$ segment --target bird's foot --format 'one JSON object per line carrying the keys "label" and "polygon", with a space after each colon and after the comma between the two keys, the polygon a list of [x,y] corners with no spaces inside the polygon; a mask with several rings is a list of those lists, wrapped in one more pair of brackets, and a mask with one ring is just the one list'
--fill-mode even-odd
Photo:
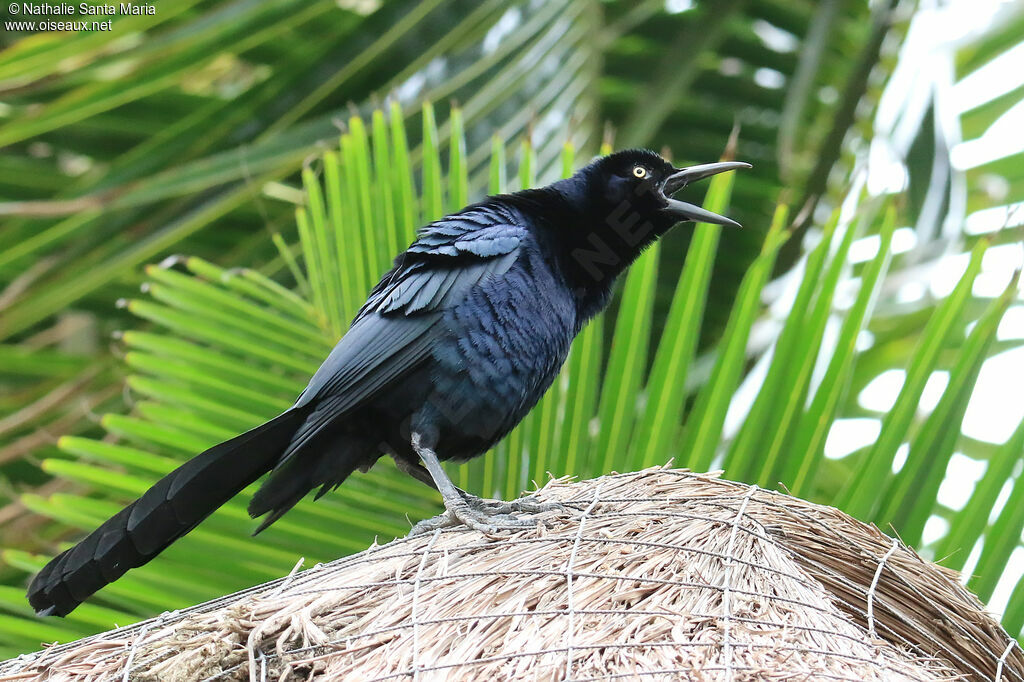
{"label": "bird's foot", "polygon": [[421,521],[414,526],[409,535],[414,536],[440,529],[462,524],[480,532],[489,537],[494,537],[500,530],[511,530],[534,526],[538,520],[516,516],[515,513],[534,514],[554,510],[565,510],[564,506],[557,503],[543,503],[525,498],[509,501],[484,499],[459,490],[461,499],[453,502],[446,501],[446,511],[439,516]]}
{"label": "bird's foot", "polygon": [[489,537],[495,537],[500,530],[512,530],[531,526],[536,522],[519,518],[510,514],[502,513],[488,509],[475,509],[467,505],[447,508],[441,515],[421,521],[411,528],[409,536],[414,536],[445,528],[464,525],[476,530]]}
{"label": "bird's foot", "polygon": [[534,496],[527,496],[508,501],[487,499],[478,497],[465,492],[460,489],[459,491],[469,506],[487,510],[496,514],[513,514],[517,513],[530,514],[538,514],[550,511],[565,511],[569,508],[559,502],[542,502],[531,498]]}
{"label": "bird's foot", "polygon": [[562,512],[573,511],[572,508],[560,502],[546,502],[535,499],[533,495],[528,496],[515,499],[509,502],[512,507],[513,511],[531,514],[538,514],[550,511],[557,511]]}

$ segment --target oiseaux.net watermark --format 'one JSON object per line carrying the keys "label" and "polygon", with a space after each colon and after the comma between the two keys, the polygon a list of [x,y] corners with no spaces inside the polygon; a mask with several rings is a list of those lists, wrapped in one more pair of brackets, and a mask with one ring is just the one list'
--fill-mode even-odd
{"label": "oiseaux.net watermark", "polygon": [[95,4],[86,2],[78,3],[12,2],[7,5],[8,17],[4,21],[4,28],[9,31],[30,32],[53,31],[108,31],[112,29],[113,17],[156,15],[156,5],[149,3],[132,3],[128,2],[101,4]]}

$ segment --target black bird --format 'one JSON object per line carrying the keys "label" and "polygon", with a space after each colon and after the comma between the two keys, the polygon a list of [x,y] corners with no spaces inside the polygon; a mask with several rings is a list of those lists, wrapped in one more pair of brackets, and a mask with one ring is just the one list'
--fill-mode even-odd
{"label": "black bird", "polygon": [[319,498],[357,470],[367,471],[384,453],[393,457],[399,468],[441,492],[449,520],[493,532],[493,521],[518,522],[508,511],[529,511],[528,505],[489,503],[456,488],[441,467],[440,460],[466,460],[487,451],[522,419],[550,386],[582,326],[608,303],[615,279],[649,245],[682,220],[739,226],[734,221],[670,197],[685,185],[721,172],[750,167],[744,162],[722,162],[677,169],[651,150],[627,150],[598,159],[568,178],[541,188],[492,197],[427,225],[371,292],[349,328],[290,409],[262,425],[199,454],[168,475],[75,546],[49,562],[29,585],[28,600],[40,615],[66,615],[88,597],[132,568],[145,564],[249,484],[271,472],[248,506],[252,517],[266,516],[256,532],[266,528],[317,486]]}

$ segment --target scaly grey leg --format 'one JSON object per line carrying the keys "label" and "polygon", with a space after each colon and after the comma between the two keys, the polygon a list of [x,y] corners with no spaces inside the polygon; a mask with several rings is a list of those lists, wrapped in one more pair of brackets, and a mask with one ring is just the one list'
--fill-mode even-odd
{"label": "scaly grey leg", "polygon": [[418,463],[411,462],[405,458],[393,456],[397,469],[436,490],[437,486],[430,474],[423,466]]}
{"label": "scaly grey leg", "polygon": [[[528,496],[507,502],[499,500],[492,500],[479,497],[467,492],[456,486],[456,489],[470,507],[486,508],[490,511],[496,513],[507,513],[518,512],[534,514],[552,510],[565,510],[565,506],[559,503],[549,502],[535,502]],[[437,491],[437,487],[429,471],[420,464],[401,457],[394,457],[397,469]]]}
{"label": "scaly grey leg", "polygon": [[483,499],[468,494],[456,487],[444,471],[435,453],[428,447],[422,444],[420,434],[414,433],[412,437],[412,447],[421,459],[435,486],[442,496],[446,508],[447,524],[443,519],[437,523],[429,523],[433,520],[423,521],[414,528],[414,535],[458,521],[487,535],[493,534],[502,527],[520,527],[532,525],[531,521],[517,518],[506,513],[502,506],[507,503],[497,503],[497,509]]}

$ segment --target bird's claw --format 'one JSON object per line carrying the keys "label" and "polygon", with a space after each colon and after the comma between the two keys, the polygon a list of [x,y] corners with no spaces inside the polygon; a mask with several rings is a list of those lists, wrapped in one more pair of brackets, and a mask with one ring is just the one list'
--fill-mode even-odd
{"label": "bird's claw", "polygon": [[535,522],[527,519],[523,519],[507,514],[488,511],[482,512],[466,506],[465,508],[449,509],[435,517],[418,522],[410,531],[409,536],[415,536],[441,529],[460,525],[464,525],[483,534],[488,537],[495,537],[502,530],[512,530],[532,526]]}
{"label": "bird's claw", "polygon": [[543,502],[535,500],[532,495],[508,501],[482,498],[458,489],[468,506],[479,509],[495,514],[512,514],[516,513],[537,514],[549,511],[565,511],[569,509],[566,505],[556,502]]}
{"label": "bird's claw", "polygon": [[410,532],[410,537],[439,529],[463,524],[489,537],[494,537],[502,530],[511,530],[534,526],[538,520],[518,517],[514,513],[535,514],[555,510],[566,510],[565,506],[559,503],[539,502],[526,498],[507,501],[484,499],[460,490],[462,499],[450,505],[446,500],[446,511],[439,516],[421,521],[415,525]]}
{"label": "bird's claw", "polygon": [[557,511],[562,512],[571,511],[571,508],[559,502],[544,502],[531,499],[532,495],[522,498],[518,498],[509,502],[512,511],[530,514],[538,514],[550,511]]}
{"label": "bird's claw", "polygon": [[529,514],[533,515],[551,511],[559,511],[564,512],[570,509],[567,506],[557,502],[543,502],[533,499],[532,496],[523,497],[508,501],[487,499],[478,497],[460,490],[461,494],[468,506],[492,514],[500,515]]}

